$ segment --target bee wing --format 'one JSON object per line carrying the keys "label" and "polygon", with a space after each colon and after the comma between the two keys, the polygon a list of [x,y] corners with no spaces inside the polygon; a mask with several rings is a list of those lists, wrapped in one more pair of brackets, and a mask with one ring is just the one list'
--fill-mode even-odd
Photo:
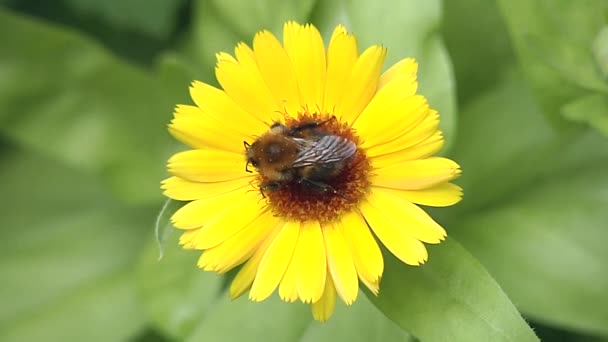
{"label": "bee wing", "polygon": [[300,167],[318,164],[322,164],[336,162],[343,160],[352,156],[356,150],[356,144],[348,139],[333,135],[326,135],[317,140],[310,140],[295,138],[294,139],[301,147],[300,152],[292,164],[293,167]]}

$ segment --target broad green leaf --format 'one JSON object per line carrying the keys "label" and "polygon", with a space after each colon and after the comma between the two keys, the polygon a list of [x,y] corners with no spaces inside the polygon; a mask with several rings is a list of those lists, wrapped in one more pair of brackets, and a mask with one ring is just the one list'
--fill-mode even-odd
{"label": "broad green leaf", "polygon": [[488,210],[454,224],[453,234],[478,258],[497,279],[521,310],[528,316],[539,321],[569,329],[608,336],[608,275],[605,270],[608,252],[604,245],[608,239],[606,224],[608,220],[608,165],[605,158],[580,165],[579,169],[564,173],[556,173],[552,176],[528,186],[527,191],[515,196],[505,205]]}
{"label": "broad green leaf", "polygon": [[222,1],[224,0],[209,0],[215,8],[220,16],[224,18],[226,23],[236,32],[242,36],[253,38],[253,34],[263,28],[275,33],[282,32],[283,23],[288,20],[295,20],[303,24],[310,14],[315,3],[315,0],[290,0],[286,1],[278,0],[260,0],[256,1],[242,0]]}
{"label": "broad green leaf", "polygon": [[[250,42],[253,37],[252,35],[248,37],[240,34],[218,14],[217,10],[209,0],[199,0],[194,3],[194,15],[193,30],[191,39],[186,41],[184,47],[187,53],[193,55],[195,59],[194,63],[199,63],[202,70],[209,70],[201,80],[217,84],[213,72],[216,61],[216,54],[219,52],[226,52],[233,54],[237,42],[245,40]],[[189,42],[193,46],[187,46]]]}
{"label": "broad green leaf", "polygon": [[113,57],[93,42],[72,32],[0,10],[0,39],[3,43],[0,59],[0,131],[13,140],[73,165],[104,176],[115,191],[131,201],[156,203],[160,199],[158,183],[164,173],[164,163],[172,148],[165,126],[170,119],[175,100],[187,95],[187,81],[177,85],[165,82],[168,78],[154,75],[127,64]]}
{"label": "broad green leaf", "polygon": [[583,97],[565,105],[562,108],[564,116],[574,121],[578,121],[587,123],[594,127],[608,137],[608,94],[600,94],[599,93],[588,95]]}
{"label": "broad green leaf", "polygon": [[157,244],[150,239],[146,246],[138,271],[138,286],[143,305],[150,320],[157,328],[173,338],[182,339],[191,334],[193,329],[207,314],[212,313],[214,301],[220,292],[222,278],[212,273],[204,271],[196,267],[196,262],[201,253],[200,251],[185,251],[178,244],[179,231],[172,230],[164,246],[165,250],[163,257],[159,261]]}
{"label": "broad green leaf", "polygon": [[378,310],[369,300],[366,296],[362,295],[357,300],[352,306],[348,307],[340,302],[336,305],[336,309],[332,317],[327,322],[323,323],[313,322],[307,329],[301,339],[302,342],[333,341],[355,342],[359,341],[364,342],[370,341],[413,342],[417,340],[408,334]]}
{"label": "broad green leaf", "polygon": [[463,109],[459,126],[459,135],[464,138],[458,140],[453,151],[453,159],[459,162],[463,170],[462,177],[455,181],[466,190],[463,202],[454,207],[454,211],[466,211],[490,205],[518,192],[526,190],[526,185],[533,184],[543,177],[556,171],[575,168],[581,164],[608,157],[608,140],[585,130],[577,130],[566,133],[556,131],[543,114],[533,97],[529,88],[517,72],[511,72],[498,86],[471,102]]}
{"label": "broad green leaf", "polygon": [[422,341],[538,341],[537,337],[518,312],[501,288],[480,264],[451,237],[437,246],[429,248],[429,261],[418,268],[406,265],[385,253],[385,269],[379,296],[368,296],[384,313],[404,329]]}
{"label": "broad green leaf", "polygon": [[598,33],[594,40],[593,45],[593,51],[596,62],[604,77],[608,77],[608,26],[604,26]]}
{"label": "broad green leaf", "polygon": [[238,342],[246,340],[253,341],[296,341],[304,332],[312,320],[309,305],[298,303],[289,304],[281,301],[276,295],[260,303],[253,302],[244,296],[232,302],[228,297],[226,292],[218,298],[213,307],[209,307],[209,312],[186,341],[199,341],[204,340],[213,341]]}
{"label": "broad green leaf", "polygon": [[180,7],[184,4],[185,0],[131,0],[127,1],[115,0],[98,1],[94,0],[66,0],[71,8],[85,18],[103,21],[116,28],[126,30],[133,30],[138,31],[161,38],[166,38],[173,30],[177,17],[177,13]]}
{"label": "broad green leaf", "polygon": [[92,341],[125,340],[143,327],[143,313],[137,301],[132,268],[146,234],[152,234],[151,212],[118,204],[99,184],[96,179],[82,174],[51,159],[42,157],[23,149],[13,149],[2,156],[0,176],[3,180],[3,195],[5,199],[0,207],[0,227],[3,237],[0,241],[0,273],[2,277],[2,290],[0,294],[0,340],[13,341]]}
{"label": "broad green leaf", "polygon": [[442,32],[445,39],[445,43],[452,61],[457,86],[458,103],[465,104],[471,100],[478,94],[498,82],[504,70],[515,57],[510,42],[506,26],[495,1],[479,0],[463,0],[459,1],[443,1],[444,9]]}
{"label": "broad green leaf", "polygon": [[440,1],[392,0],[375,1],[357,0],[320,1],[311,19],[317,25],[325,37],[329,38],[336,24],[345,24],[357,37],[360,49],[376,44],[381,44],[389,48],[385,66],[389,66],[406,57],[415,57],[419,64],[419,78],[420,82],[419,93],[427,97],[432,107],[438,109],[441,116],[441,127],[445,134],[447,143],[446,150],[448,150],[455,134],[456,123],[454,83],[450,61],[437,29],[440,23]]}
{"label": "broad green leaf", "polygon": [[501,0],[499,3],[506,20],[523,68],[532,84],[547,114],[554,120],[559,122],[560,107],[590,91],[608,92],[608,84],[599,72],[592,50],[595,37],[606,24],[607,20],[608,3],[601,0],[583,0],[579,1],[561,0]]}
{"label": "broad green leaf", "polygon": [[247,340],[256,341],[260,340],[275,341],[319,341],[346,342],[375,340],[380,341],[413,341],[413,338],[383,315],[365,296],[361,296],[350,308],[341,303],[337,303],[335,312],[329,321],[322,323],[313,321],[310,310],[310,306],[300,303],[285,303],[278,299],[276,295],[260,303],[252,302],[244,297],[231,302],[227,294],[223,294],[209,310],[188,340],[193,341],[205,340],[214,341],[238,341]]}
{"label": "broad green leaf", "polygon": [[459,134],[462,138],[457,141],[453,151],[453,158],[462,166],[463,174],[456,182],[465,189],[464,201],[454,208],[461,211],[486,205],[509,195],[520,186],[533,180],[550,169],[547,164],[538,162],[539,158],[552,158],[558,155],[566,142],[560,144],[560,137],[551,127],[534,100],[528,87],[516,73],[511,73],[499,86],[474,100],[463,109],[459,125]]}

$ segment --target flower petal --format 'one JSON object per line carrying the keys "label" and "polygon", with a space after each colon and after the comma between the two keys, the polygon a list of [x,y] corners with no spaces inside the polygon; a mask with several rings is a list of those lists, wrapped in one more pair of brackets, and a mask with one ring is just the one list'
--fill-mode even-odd
{"label": "flower petal", "polygon": [[394,156],[392,161],[387,159],[381,165],[377,165],[376,161],[372,159],[372,164],[375,168],[374,175],[370,177],[371,183],[377,186],[391,188],[407,190],[416,190],[428,188],[451,180],[459,176],[461,172],[459,165],[450,159],[439,157],[434,157],[418,160],[408,160],[404,161],[398,156]]}
{"label": "flower petal", "polygon": [[[234,131],[228,126],[201,111],[199,107],[180,105],[175,108],[175,116],[169,125],[169,132],[178,140],[194,148],[214,148],[239,153],[243,153],[243,143],[248,137]],[[183,112],[189,113],[183,116]],[[197,113],[199,115],[191,115]]]}
{"label": "flower petal", "polygon": [[365,199],[359,206],[366,220],[376,235],[389,250],[393,254],[403,262],[410,265],[419,265],[425,262],[428,256],[426,249],[420,241],[408,234],[403,229],[405,225],[398,225],[386,218],[381,211]]}
{"label": "flower petal", "polygon": [[282,300],[288,302],[294,302],[298,299],[297,282],[296,276],[297,268],[296,263],[292,260],[288,266],[279,286],[279,295]]}
{"label": "flower petal", "polygon": [[386,71],[382,74],[379,81],[378,88],[380,89],[395,79],[403,77],[407,77],[411,78],[415,81],[417,77],[418,64],[414,58],[406,58],[401,60],[392,66]]}
{"label": "flower petal", "polygon": [[279,221],[269,210],[260,215],[246,227],[220,244],[205,251],[198,260],[198,266],[207,271],[214,271],[221,274],[226,272],[250,258],[253,254],[274,229]]}
{"label": "flower petal", "polygon": [[245,171],[245,162],[243,154],[241,154],[214,149],[198,149],[196,150],[190,150],[177,153],[170,158],[168,162],[168,170],[172,175],[192,181],[203,182],[216,182],[227,181],[242,178],[249,178],[253,176]]}
{"label": "flower petal", "polygon": [[238,63],[229,60],[221,59],[218,60],[215,71],[217,80],[231,99],[244,110],[265,122],[269,123],[274,120],[272,115],[281,109],[265,83],[255,61],[253,53],[246,44],[241,43],[234,49],[238,59]]}
{"label": "flower petal", "polygon": [[301,225],[293,260],[296,264],[296,276],[298,296],[305,303],[313,303],[319,300],[323,293],[325,285],[327,264],[325,247],[322,233],[318,221],[307,221]]}
{"label": "flower petal", "polygon": [[450,206],[459,202],[462,200],[463,192],[461,187],[451,183],[443,183],[430,188],[418,190],[407,190],[387,189],[396,195],[410,202],[422,205],[437,207],[441,207]]}
{"label": "flower petal", "polygon": [[353,123],[357,118],[361,112],[369,103],[376,92],[378,81],[387,50],[383,46],[374,45],[365,50],[358,59],[354,66],[348,79],[344,86],[344,95],[336,108],[336,113],[343,122]]}
{"label": "flower petal", "polygon": [[278,224],[271,232],[266,239],[264,239],[259,248],[255,251],[253,255],[243,266],[236,275],[230,286],[229,292],[232,299],[236,299],[250,289],[254,281],[262,259],[270,246],[284,226],[282,224]]}
{"label": "flower petal", "polygon": [[425,141],[429,139],[434,135],[438,135],[433,140],[443,139],[441,133],[438,129],[439,125],[439,116],[435,110],[429,110],[421,116],[422,120],[412,124],[409,129],[405,130],[402,134],[392,138],[390,140],[384,139],[377,139],[377,144],[370,144],[366,151],[368,156],[372,157],[395,152],[405,151],[406,149],[415,148],[416,144],[422,146]]}
{"label": "flower petal", "polygon": [[185,249],[195,249],[193,244],[192,242],[195,238],[199,231],[199,229],[192,229],[188,230],[185,230],[180,236],[179,240],[179,244]]}
{"label": "flower petal", "polygon": [[323,108],[323,112],[330,113],[334,113],[338,104],[344,95],[345,86],[357,60],[358,56],[358,47],[356,38],[351,34],[349,34],[344,26],[338,25],[334,31],[328,47],[327,60],[327,77]]}
{"label": "flower petal", "polygon": [[[221,211],[232,204],[239,203],[244,196],[251,193],[251,191],[247,189],[239,189],[234,191],[228,192],[217,196],[193,201],[186,204],[175,212],[170,219],[176,228],[185,229],[192,229],[201,227],[205,224]],[[257,205],[257,200],[255,202]]]}
{"label": "flower petal", "polygon": [[322,230],[326,248],[328,268],[331,274],[331,278],[334,279],[335,286],[338,293],[342,299],[347,305],[351,305],[356,300],[358,293],[358,282],[357,273],[351,253],[340,228],[332,226],[325,226]]}
{"label": "flower petal", "polygon": [[324,322],[328,320],[334,312],[336,301],[336,292],[334,288],[334,284],[332,280],[331,276],[328,276],[326,281],[325,286],[322,297],[317,301],[311,305],[312,314],[314,319],[318,321]]}
{"label": "flower petal", "polygon": [[384,266],[382,254],[378,245],[371,233],[367,224],[359,214],[355,212],[349,212],[341,217],[340,221],[337,225],[340,229],[351,255],[358,275],[363,283],[377,283],[382,275]]}
{"label": "flower petal", "polygon": [[272,294],[282,278],[293,255],[298,238],[300,227],[300,222],[288,221],[281,229],[279,233],[267,250],[261,261],[248,298],[254,301],[262,301]]}
{"label": "flower petal", "polygon": [[247,187],[253,189],[251,182],[253,178],[240,178],[228,181],[214,182],[195,182],[177,177],[171,177],[162,181],[161,186],[164,191],[164,195],[170,198],[181,201],[188,201],[213,197]]}
{"label": "flower petal", "polygon": [[254,38],[253,45],[254,51],[259,68],[266,84],[277,101],[282,105],[281,109],[285,109],[289,113],[295,114],[301,108],[301,104],[297,79],[291,62],[285,50],[275,36],[268,31],[264,30],[257,33]]}
{"label": "flower petal", "polygon": [[384,88],[378,94],[366,108],[354,124],[353,127],[364,140],[361,146],[367,148],[393,140],[401,136],[408,136],[408,132],[412,130],[421,120],[427,116],[429,108],[428,104],[425,98],[419,95],[398,97],[395,93],[393,98],[388,98],[384,96],[388,93],[392,93],[392,82]]}
{"label": "flower petal", "polygon": [[229,204],[219,211],[202,226],[194,244],[197,249],[206,249],[217,246],[242,230],[262,214],[264,208],[258,203],[259,199],[259,194],[255,192],[249,191],[243,194],[239,200]]}
{"label": "flower petal", "polygon": [[395,190],[372,187],[366,199],[370,205],[376,208],[379,215],[381,215],[386,224],[391,224],[402,232],[418,240],[428,243],[438,243],[443,240],[447,234],[443,228],[438,224],[423,210],[409,201],[398,195],[399,190]]}
{"label": "flower petal", "polygon": [[292,64],[296,74],[300,91],[300,96],[302,105],[311,111],[320,110],[323,104],[323,99],[325,91],[326,73],[326,69],[325,50],[323,40],[318,30],[310,24],[300,25],[294,22],[287,22],[284,26],[284,45]]}
{"label": "flower petal", "polygon": [[[262,132],[268,129],[267,119],[269,115],[257,115],[242,108],[233,101],[224,91],[202,82],[195,81],[191,83],[190,91],[190,95],[197,106],[207,115],[220,122],[224,122],[229,125],[234,130],[245,136],[250,136],[258,132]],[[232,124],[236,122],[240,124]]]}

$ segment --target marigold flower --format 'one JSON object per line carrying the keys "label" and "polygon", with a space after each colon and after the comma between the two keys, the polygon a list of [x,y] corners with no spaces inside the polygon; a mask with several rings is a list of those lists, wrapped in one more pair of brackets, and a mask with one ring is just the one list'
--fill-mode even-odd
{"label": "marigold flower", "polygon": [[[172,215],[173,226],[183,231],[179,241],[184,248],[203,250],[197,265],[205,270],[224,273],[242,264],[229,289],[233,299],[249,291],[250,299],[261,302],[277,290],[283,301],[311,303],[314,319],[324,321],[332,314],[337,294],[348,306],[357,299],[360,281],[377,295],[384,265],[377,239],[400,260],[409,265],[420,265],[428,259],[425,243],[440,243],[447,234],[419,205],[442,207],[457,203],[462,197],[462,189],[449,182],[460,174],[460,167],[453,160],[432,156],[442,148],[444,141],[439,128],[439,115],[417,91],[417,64],[413,58],[403,59],[382,73],[386,49],[375,44],[359,54],[357,40],[342,26],[337,26],[326,49],[320,33],[314,26],[289,22],[284,25],[283,44],[269,31],[261,31],[255,35],[252,48],[243,43],[236,45],[234,56],[222,52],[217,55],[216,75],[222,89],[197,81],[192,83],[190,94],[196,105],[177,105],[169,130],[173,136],[192,148],[171,157],[168,163],[169,178],[161,182],[165,195],[173,199],[189,202]],[[270,141],[262,148],[250,150],[261,137],[265,139],[287,139],[291,147]]]}

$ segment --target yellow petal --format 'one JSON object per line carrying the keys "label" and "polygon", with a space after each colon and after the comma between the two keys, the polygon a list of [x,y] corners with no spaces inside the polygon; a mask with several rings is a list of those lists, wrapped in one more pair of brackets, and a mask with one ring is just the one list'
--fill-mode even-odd
{"label": "yellow petal", "polygon": [[[176,211],[171,218],[173,224],[176,228],[185,229],[192,229],[201,227],[205,224],[221,211],[232,204],[237,203],[241,203],[242,198],[252,192],[246,189],[240,189],[229,192],[213,197],[193,201],[188,203]],[[257,204],[257,200],[254,202]]]}
{"label": "yellow petal", "polygon": [[405,130],[399,135],[390,139],[386,139],[382,138],[378,139],[373,139],[368,145],[366,152],[368,156],[372,157],[390,153],[403,151],[412,148],[417,145],[422,146],[424,141],[430,138],[434,135],[439,135],[435,138],[443,139],[439,130],[439,116],[435,110],[425,110],[425,113],[421,116],[422,120],[416,120],[420,121],[412,124],[409,128]]}
{"label": "yellow petal", "polygon": [[319,223],[316,221],[302,222],[293,260],[296,264],[296,276],[298,296],[303,303],[313,303],[319,300],[323,293],[325,285],[327,264],[325,247],[323,237]]}
{"label": "yellow petal", "polygon": [[434,157],[418,160],[408,160],[404,161],[396,155],[392,164],[389,160],[385,160],[383,165],[377,166],[373,159],[372,164],[375,168],[374,175],[370,177],[371,183],[377,186],[407,190],[416,190],[428,188],[451,180],[459,176],[461,171],[459,165],[450,159],[439,157]]}
{"label": "yellow petal", "polygon": [[233,180],[240,178],[251,177],[251,174],[245,171],[245,156],[241,154],[214,149],[197,149],[177,153],[170,158],[168,162],[168,170],[172,175],[192,181],[203,182],[217,182]]}
{"label": "yellow petal", "polygon": [[181,235],[179,239],[179,244],[185,249],[194,249],[194,246],[192,242],[195,238],[198,233],[199,229],[192,229],[188,230],[185,230]]}
{"label": "yellow petal", "polygon": [[323,98],[325,90],[326,72],[325,50],[323,40],[320,33],[314,26],[307,24],[303,26],[293,22],[289,22],[284,25],[284,33],[285,49],[293,66],[297,78],[300,91],[300,96],[302,105],[312,111],[319,110],[323,104]]}
{"label": "yellow petal", "polygon": [[[207,84],[195,80],[190,87],[190,94],[193,100],[200,109],[206,114],[218,121],[230,125],[231,129],[245,136],[250,136],[261,133],[268,129],[267,119],[267,115],[256,116],[256,114],[240,107],[224,91]],[[225,62],[234,64],[236,62]],[[233,123],[239,123],[238,125]]]}
{"label": "yellow petal", "polygon": [[336,293],[333,282],[331,276],[328,276],[326,281],[325,286],[322,297],[316,302],[311,305],[312,314],[314,319],[318,321],[324,322],[328,320],[334,312],[336,301]]}
{"label": "yellow petal", "polygon": [[358,292],[358,282],[357,273],[351,253],[340,228],[332,226],[325,226],[323,229],[323,235],[325,242],[328,267],[331,274],[331,278],[334,279],[335,286],[338,293],[344,302],[349,306],[356,300]]}
{"label": "yellow petal", "polygon": [[177,177],[171,177],[162,181],[161,186],[164,191],[164,195],[170,198],[182,201],[188,201],[213,197],[229,192],[247,187],[252,190],[254,189],[251,183],[253,177],[245,178],[240,178],[233,180],[218,182],[207,183],[201,182],[195,182]]}
{"label": "yellow petal", "polygon": [[443,240],[447,234],[443,228],[438,224],[423,210],[416,205],[398,195],[399,190],[394,190],[373,187],[366,198],[370,205],[376,208],[374,212],[381,216],[382,220],[386,221],[386,225],[391,225],[402,232],[418,240],[429,243],[438,243]]}
{"label": "yellow petal", "polygon": [[281,299],[287,302],[294,302],[298,299],[297,282],[296,276],[297,268],[296,263],[292,260],[288,266],[279,286],[279,295]]}
{"label": "yellow petal", "polygon": [[275,239],[278,234],[283,228],[283,224],[278,224],[263,241],[258,249],[254,253],[252,257],[247,261],[239,271],[232,282],[229,291],[231,299],[235,299],[239,297],[251,288],[259,268],[260,263],[263,257],[266,253],[269,247]]}
{"label": "yellow petal", "polygon": [[[382,100],[384,97],[379,96],[373,100],[357,120],[353,126],[361,136],[365,139],[361,146],[364,148],[369,148],[376,145],[389,142],[401,136],[405,135],[414,128],[416,124],[426,117],[429,109],[427,101],[423,96],[417,95],[394,100],[385,99],[386,101]],[[388,86],[384,88],[388,91],[393,87]]]}
{"label": "yellow petal", "polygon": [[374,282],[371,282],[366,279],[359,276],[359,278],[364,285],[375,295],[377,296],[379,294],[380,286],[380,279]]}
{"label": "yellow petal", "polygon": [[220,273],[224,273],[243,262],[252,256],[266,238],[274,229],[280,220],[269,211],[265,211],[246,227],[222,243],[205,251],[199,259],[198,266],[208,271],[214,271]]}
{"label": "yellow petal", "polygon": [[323,111],[327,113],[334,113],[338,104],[344,95],[345,86],[356,62],[358,57],[358,47],[356,38],[351,34],[349,34],[344,26],[338,25],[334,31],[328,47],[327,60],[327,79],[324,100]]}
{"label": "yellow petal", "polygon": [[419,265],[425,262],[428,256],[426,249],[420,241],[409,235],[404,230],[405,224],[401,225],[397,225],[384,217],[382,212],[377,208],[372,205],[366,199],[360,204],[360,208],[366,220],[376,235],[387,248],[393,254],[403,262],[410,265]]}
{"label": "yellow petal", "polygon": [[358,213],[354,212],[350,212],[342,216],[340,221],[337,225],[341,230],[343,236],[351,255],[356,269],[360,279],[365,283],[377,283],[383,272],[383,259],[382,254],[378,245],[371,233],[366,223]]}
{"label": "yellow petal", "polygon": [[450,206],[457,203],[461,200],[463,195],[462,188],[452,183],[443,183],[430,188],[419,190],[404,190],[390,189],[394,194],[401,197],[406,200],[417,204],[435,207],[441,207]]}
{"label": "yellow petal", "polygon": [[401,60],[392,66],[386,71],[382,74],[380,78],[378,87],[379,89],[383,87],[390,82],[397,78],[406,77],[412,78],[415,80],[417,76],[418,65],[414,58],[406,58]]}
{"label": "yellow petal", "polygon": [[[198,107],[181,105],[177,107],[175,117],[169,125],[169,132],[178,140],[194,148],[213,148],[240,153],[244,153],[243,141],[249,139],[249,137],[238,133],[226,125],[227,121],[223,123],[210,116],[203,113]],[[198,112],[200,115],[183,114],[183,112]]]}
{"label": "yellow petal", "polygon": [[255,192],[250,191],[244,193],[239,200],[232,203],[219,211],[204,224],[196,238],[195,247],[198,249],[206,249],[217,246],[247,227],[251,223],[262,214],[263,208],[259,202],[259,194]]}
{"label": "yellow petal", "polygon": [[298,238],[300,227],[300,222],[288,221],[281,229],[279,233],[267,250],[262,259],[250,292],[249,298],[254,301],[262,301],[272,294],[282,278],[293,255]]}
{"label": "yellow petal", "polygon": [[241,44],[236,47],[239,59],[238,63],[226,60],[218,60],[215,71],[217,79],[227,95],[242,109],[265,122],[270,123],[273,119],[273,114],[281,108],[276,105],[276,101],[264,81],[256,64],[249,53],[245,44]]}
{"label": "yellow petal", "polygon": [[265,82],[273,95],[282,106],[281,109],[285,109],[289,113],[294,114],[301,109],[301,105],[296,75],[291,62],[285,50],[273,34],[265,30],[256,34],[254,38],[253,45],[254,51],[258,65]]}
{"label": "yellow petal", "polygon": [[386,54],[386,48],[376,45],[370,47],[363,52],[355,64],[347,81],[344,85],[344,95],[336,108],[336,114],[340,117],[343,122],[353,123],[362,111],[369,103],[376,91],[379,77]]}

